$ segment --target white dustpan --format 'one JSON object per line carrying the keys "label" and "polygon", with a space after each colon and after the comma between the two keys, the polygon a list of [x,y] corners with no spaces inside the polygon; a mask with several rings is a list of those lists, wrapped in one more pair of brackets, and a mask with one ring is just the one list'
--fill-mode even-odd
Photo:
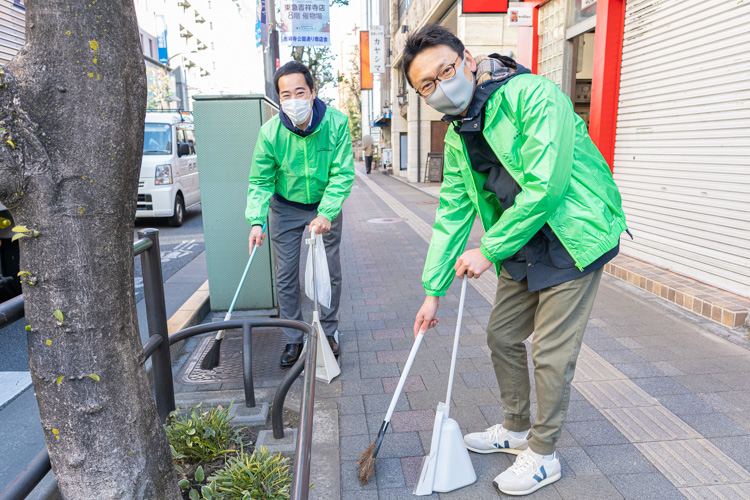
{"label": "white dustpan", "polygon": [[424,457],[419,479],[413,491],[414,495],[420,496],[429,495],[435,492],[449,492],[474,483],[477,478],[459,426],[454,419],[449,418],[450,404],[463,311],[466,288],[468,278],[464,276],[462,284],[458,317],[454,341],[446,402],[440,402],[437,407],[430,450],[430,454]]}
{"label": "white dustpan", "polygon": [[[315,258],[312,259],[313,280],[314,286],[313,285],[314,306],[312,327],[313,325],[314,334],[318,336],[317,345],[316,370],[315,375],[317,379],[329,383],[342,372],[327,340],[324,330],[320,321],[319,307],[317,295],[317,279],[315,265]],[[311,238],[305,240],[310,247],[313,252],[316,243],[315,236],[315,230],[311,227]]]}

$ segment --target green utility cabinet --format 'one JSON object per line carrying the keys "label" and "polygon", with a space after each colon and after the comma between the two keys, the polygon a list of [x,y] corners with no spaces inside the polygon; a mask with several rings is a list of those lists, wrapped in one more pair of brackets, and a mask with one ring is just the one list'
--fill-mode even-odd
{"label": "green utility cabinet", "polygon": [[[245,218],[249,174],[255,145],[261,126],[276,114],[278,109],[275,103],[262,95],[194,96],[194,118],[205,243],[211,307],[213,311],[228,311],[249,257],[248,237],[251,227]],[[275,271],[271,242],[269,237],[257,252],[234,310],[243,310],[263,314],[275,314],[277,310]]]}

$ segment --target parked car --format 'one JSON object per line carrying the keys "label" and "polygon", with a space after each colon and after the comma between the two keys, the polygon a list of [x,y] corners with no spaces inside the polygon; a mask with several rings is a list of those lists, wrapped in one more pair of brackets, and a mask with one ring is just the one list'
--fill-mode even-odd
{"label": "parked car", "polygon": [[138,198],[136,218],[158,217],[166,218],[171,226],[178,227],[183,224],[186,208],[201,202],[193,120],[191,114],[174,112],[152,112],[146,114],[143,153],[138,192]]}
{"label": "parked car", "polygon": [[13,219],[6,207],[0,204],[0,303],[14,297],[21,293],[21,285],[17,275],[20,269],[19,264],[19,248],[18,241],[11,242],[13,234],[11,230],[13,226]]}

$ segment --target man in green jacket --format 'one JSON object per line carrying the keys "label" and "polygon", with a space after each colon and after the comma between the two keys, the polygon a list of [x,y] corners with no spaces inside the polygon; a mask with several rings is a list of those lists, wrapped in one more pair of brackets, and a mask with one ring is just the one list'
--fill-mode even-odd
{"label": "man in green jacket", "polygon": [[[446,136],[444,179],[423,275],[423,283],[427,296],[415,319],[414,334],[436,326],[439,297],[445,294],[454,276],[478,277],[493,266],[498,275],[497,293],[487,328],[488,344],[501,393],[504,421],[482,432],[465,435],[466,447],[477,453],[503,452],[519,455],[513,465],[494,479],[494,485],[505,494],[526,495],[562,477],[555,447],[565,420],[575,366],[604,265],[618,253],[620,234],[626,230],[620,195],[606,163],[588,135],[584,122],[575,114],[570,100],[549,80],[536,76],[509,58],[497,55],[472,57],[458,38],[440,26],[428,25],[410,36],[403,51],[403,68],[410,83],[427,104],[447,115],[443,119],[451,123]],[[538,409],[532,426],[530,412],[530,386],[525,341],[534,332],[531,345]],[[485,231],[479,248],[464,250],[477,213]]]}
{"label": "man in green jacket", "polygon": [[[338,357],[339,347],[335,339],[338,323],[337,317],[342,281],[339,249],[343,227],[342,204],[349,194],[355,177],[351,141],[347,116],[317,99],[311,72],[302,63],[292,61],[278,69],[273,80],[282,105],[279,114],[262,126],[257,141],[250,173],[246,217],[252,228],[249,238],[250,251],[264,242],[262,226],[271,212],[269,231],[276,255],[278,298],[281,318],[302,321],[299,269],[301,242],[306,225],[323,235],[331,281],[331,308],[321,307],[321,323],[334,354]],[[303,343],[302,332],[285,328],[287,343],[280,362],[282,367],[292,366],[299,358]]]}

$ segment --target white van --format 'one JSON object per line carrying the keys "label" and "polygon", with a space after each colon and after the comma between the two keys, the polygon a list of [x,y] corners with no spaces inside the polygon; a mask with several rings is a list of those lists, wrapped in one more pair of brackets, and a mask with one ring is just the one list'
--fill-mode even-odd
{"label": "white van", "polygon": [[136,218],[165,217],[171,226],[178,227],[184,222],[185,209],[200,202],[200,192],[193,121],[191,114],[174,112],[149,112],[146,116],[143,153],[138,192]]}

